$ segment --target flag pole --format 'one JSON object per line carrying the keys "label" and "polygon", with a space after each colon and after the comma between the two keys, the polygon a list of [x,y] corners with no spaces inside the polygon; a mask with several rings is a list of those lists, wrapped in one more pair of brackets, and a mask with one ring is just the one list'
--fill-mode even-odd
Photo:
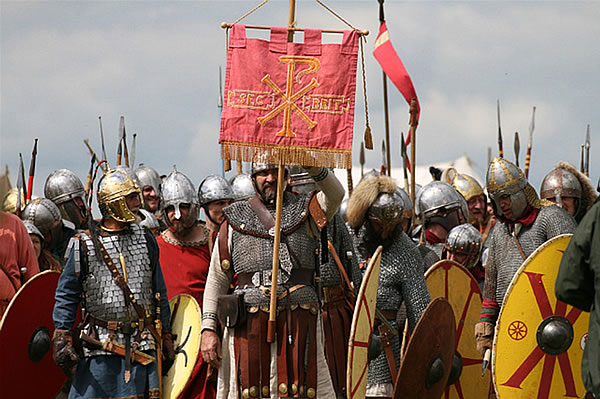
{"label": "flag pole", "polygon": [[[391,177],[391,157],[390,152],[391,144],[390,146],[389,119],[388,94],[387,89],[387,77],[386,73],[382,69],[383,83],[384,109],[385,131],[386,153],[387,175]],[[384,0],[378,0],[380,5],[379,10],[379,19],[380,23],[385,22],[384,10],[383,6]]]}
{"label": "flag pole", "polygon": [[[271,343],[275,342],[276,334],[276,320],[279,262],[279,254],[281,234],[282,205],[283,201],[283,190],[285,170],[285,166],[282,157],[280,153],[278,163],[277,197],[276,200],[275,226],[274,236],[273,259],[272,267],[271,284],[269,315],[267,330],[267,342]],[[290,0],[289,5],[288,28],[293,28],[295,21],[295,0]],[[292,42],[294,31],[290,29],[288,32],[288,42]]]}

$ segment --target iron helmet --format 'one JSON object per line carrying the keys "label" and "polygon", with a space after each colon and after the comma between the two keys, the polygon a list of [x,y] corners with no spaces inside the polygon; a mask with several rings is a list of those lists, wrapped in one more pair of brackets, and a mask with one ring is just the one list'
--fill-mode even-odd
{"label": "iron helmet", "polygon": [[[438,215],[442,212],[448,212],[453,210],[457,210],[460,218],[459,224],[468,220],[469,213],[467,204],[463,196],[449,184],[439,181],[433,181],[422,187],[416,198],[415,213],[425,222]],[[441,224],[449,230],[454,226]]]}
{"label": "iron helmet", "polygon": [[520,217],[526,209],[528,202],[524,189],[528,186],[528,182],[523,173],[516,165],[505,159],[497,157],[492,160],[488,169],[486,180],[487,190],[493,203],[496,212],[499,217],[503,215],[500,205],[500,198],[504,196],[509,196],[511,200],[511,209],[512,215],[516,218]]}
{"label": "iron helmet", "polygon": [[391,193],[385,192],[380,193],[374,203],[369,208],[367,214],[369,219],[375,220],[383,224],[396,224],[401,220],[405,206],[405,202],[400,194],[397,190]]}
{"label": "iron helmet", "polygon": [[472,177],[468,175],[464,174],[457,173],[453,178],[451,183],[454,188],[468,201],[473,198],[484,194],[482,186]]}
{"label": "iron helmet", "polygon": [[254,157],[251,166],[251,175],[253,178],[255,174],[264,170],[277,169],[278,165],[274,163],[268,162],[270,154],[267,152],[263,152],[261,153],[257,153]]}
{"label": "iron helmet", "polygon": [[199,205],[203,207],[212,202],[220,200],[233,200],[235,197],[233,190],[229,182],[224,177],[217,175],[210,175],[201,182],[198,191]]}
{"label": "iron helmet", "polygon": [[[60,169],[51,173],[46,180],[44,188],[45,197],[54,202],[59,208],[63,218],[72,222],[79,228],[82,224],[87,218],[86,199],[87,196],[83,185],[81,181],[74,173],[67,169]],[[75,201],[76,197],[80,199],[81,205]]]}
{"label": "iron helmet", "polygon": [[472,269],[477,263],[481,254],[482,244],[482,236],[478,230],[472,225],[467,223],[453,227],[448,234],[444,246],[446,251],[465,254],[467,258],[464,265],[467,269]]}
{"label": "iron helmet", "polygon": [[163,182],[161,194],[161,209],[164,220],[168,226],[172,226],[166,213],[167,208],[173,205],[175,212],[175,218],[177,219],[181,218],[180,205],[185,204],[190,204],[190,214],[194,220],[197,220],[199,215],[199,203],[196,191],[190,179],[182,173],[178,172],[174,167],[174,169]]}
{"label": "iron helmet", "polygon": [[40,230],[35,225],[32,221],[28,220],[24,220],[23,223],[25,226],[29,235],[33,234],[36,235],[40,238],[42,242],[44,241],[44,237]]}
{"label": "iron helmet", "polygon": [[555,201],[560,207],[562,204],[562,198],[567,197],[571,197],[579,199],[582,197],[582,185],[578,178],[572,173],[564,168],[556,167],[544,177],[540,190],[540,197],[543,199],[555,199]]}
{"label": "iron helmet", "polygon": [[253,183],[250,175],[246,174],[239,174],[231,179],[230,183],[233,191],[235,201],[247,200],[256,195]]}
{"label": "iron helmet", "polygon": [[147,186],[151,186],[155,192],[157,196],[160,196],[161,185],[162,181],[158,172],[154,169],[143,164],[141,164],[133,171],[136,176],[141,190],[142,190]]}
{"label": "iron helmet", "polygon": [[50,233],[53,233],[62,228],[62,217],[59,208],[50,200],[46,198],[37,198],[30,201],[25,208],[21,216],[22,220],[32,222],[44,236]]}
{"label": "iron helmet", "polygon": [[154,229],[159,229],[160,225],[158,220],[154,214],[144,209],[140,209],[139,211],[140,217],[139,225],[149,230]]}
{"label": "iron helmet", "polygon": [[97,197],[98,205],[103,217],[109,216],[120,222],[127,223],[131,223],[136,221],[136,214],[128,208],[125,198],[132,193],[137,193],[140,199],[140,203],[143,204],[143,199],[140,188],[134,179],[124,169],[112,169],[107,171],[98,184]]}

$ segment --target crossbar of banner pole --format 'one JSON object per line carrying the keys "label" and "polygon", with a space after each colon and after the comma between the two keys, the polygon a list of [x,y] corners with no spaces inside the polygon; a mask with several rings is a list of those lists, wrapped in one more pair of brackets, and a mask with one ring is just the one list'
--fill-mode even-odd
{"label": "crossbar of banner pole", "polygon": [[[254,25],[246,25],[245,24],[246,28],[255,29],[268,30],[272,28],[270,26]],[[320,30],[325,33],[331,33],[342,34],[346,31],[343,30],[325,29]],[[356,30],[357,34],[366,36],[369,34],[369,30]],[[221,23],[222,29],[227,29],[233,27],[233,24],[229,24],[225,22]],[[289,31],[303,31],[306,29],[300,28],[288,28]]]}

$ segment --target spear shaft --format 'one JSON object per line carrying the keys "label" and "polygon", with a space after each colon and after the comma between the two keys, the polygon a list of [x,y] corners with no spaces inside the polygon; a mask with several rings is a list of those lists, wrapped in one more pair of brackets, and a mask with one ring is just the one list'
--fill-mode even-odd
{"label": "spear shaft", "polygon": [[525,164],[525,175],[528,179],[530,166],[531,159],[532,141],[533,133],[535,126],[535,114],[536,108],[534,105],[533,108],[532,117],[529,129],[529,136],[528,145]]}
{"label": "spear shaft", "polygon": [[403,169],[404,183],[404,189],[408,192],[406,193],[410,193],[409,183],[408,180],[407,163],[407,159],[406,146],[403,132],[401,132],[401,153]]}
{"label": "spear shaft", "polygon": [[364,171],[365,157],[364,142],[361,142],[361,144],[359,162],[361,166],[361,180],[364,176]]}
{"label": "spear shaft", "polygon": [[[104,161],[108,162],[105,147],[105,142],[104,138],[103,129],[102,123],[101,116],[98,117],[99,121],[100,132],[101,138],[102,156]],[[105,168],[102,169],[106,170]]]}
{"label": "spear shaft", "polygon": [[24,168],[23,161],[21,152],[19,155],[19,169],[17,181],[17,188],[16,211],[16,216],[21,217],[22,210],[23,206],[22,201],[24,201],[27,190],[25,185]]}

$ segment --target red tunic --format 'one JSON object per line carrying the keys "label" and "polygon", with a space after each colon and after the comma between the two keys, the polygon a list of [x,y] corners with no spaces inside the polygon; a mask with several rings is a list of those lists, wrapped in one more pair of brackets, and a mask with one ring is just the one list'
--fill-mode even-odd
{"label": "red tunic", "polygon": [[28,280],[39,272],[39,266],[30,237],[22,221],[15,215],[0,211],[0,319],[8,304],[24,282]]}
{"label": "red tunic", "polygon": [[[193,246],[185,246],[168,243],[162,236],[156,237],[160,252],[159,259],[167,289],[167,295],[169,299],[180,294],[188,294],[193,296],[201,307],[203,302],[203,296],[210,263],[210,257],[208,244]],[[204,362],[200,354],[186,388],[178,399],[210,399],[216,397],[216,383],[208,380],[208,364]]]}

